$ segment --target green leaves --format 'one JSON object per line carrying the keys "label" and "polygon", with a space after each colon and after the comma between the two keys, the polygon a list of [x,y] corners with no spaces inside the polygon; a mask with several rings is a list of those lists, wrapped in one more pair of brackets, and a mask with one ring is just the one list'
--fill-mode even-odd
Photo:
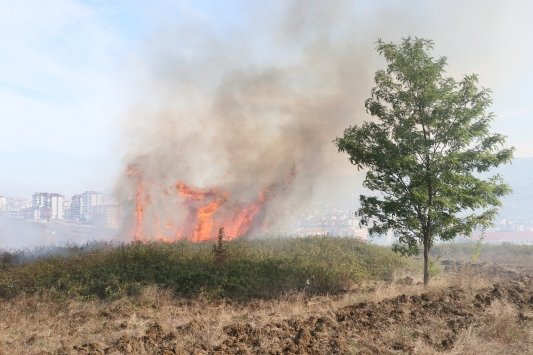
{"label": "green leaves", "polygon": [[211,243],[194,244],[189,242],[136,244],[123,245],[116,248],[112,246],[91,247],[91,253],[83,251],[67,256],[70,249],[65,252],[65,256],[51,256],[22,264],[16,261],[18,255],[4,254],[4,259],[10,259],[8,267],[0,272],[0,298],[10,298],[22,293],[47,293],[55,297],[74,297],[82,299],[101,298],[115,298],[134,294],[149,285],[171,290],[181,297],[195,297],[199,295],[210,297],[226,297],[236,299],[243,299],[251,297],[273,297],[304,288],[308,279],[312,278],[311,285],[316,292],[338,292],[348,285],[370,279],[390,279],[398,268],[408,267],[408,260],[398,257],[385,248],[365,243],[353,238],[312,237],[306,238],[275,238],[251,240],[241,239],[227,243],[224,263],[220,264],[213,256]]}
{"label": "green leaves", "polygon": [[465,75],[460,82],[445,76],[446,57],[433,58],[430,54],[434,44],[430,40],[408,37],[399,44],[378,41],[377,50],[387,60],[387,69],[375,72],[375,86],[365,104],[367,112],[379,120],[346,128],[343,137],[335,139],[339,152],[347,153],[351,163],[361,169],[368,169],[364,186],[373,191],[379,192],[379,196],[361,196],[361,206],[357,213],[363,225],[368,225],[371,234],[384,234],[392,230],[397,240],[394,249],[405,254],[418,253],[420,243],[431,246],[436,238],[448,240],[460,235],[470,235],[476,228],[489,226],[496,214],[500,198],[511,191],[499,176],[483,178],[480,173],[486,173],[492,168],[511,161],[514,149],[505,147],[505,137],[491,132],[489,127],[495,115],[487,111],[492,102],[489,90],[479,87],[477,75]]}

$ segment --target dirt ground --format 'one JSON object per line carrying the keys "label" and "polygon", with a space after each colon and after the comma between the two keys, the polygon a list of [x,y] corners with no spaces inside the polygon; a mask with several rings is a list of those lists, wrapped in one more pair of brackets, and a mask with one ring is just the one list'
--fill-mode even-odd
{"label": "dirt ground", "polygon": [[274,300],[254,300],[245,303],[176,300],[169,293],[148,287],[139,298],[104,302],[60,301],[33,296],[0,302],[0,354],[252,354],[302,353],[317,354],[367,354],[434,353],[533,354],[533,274],[530,270],[517,267],[511,268],[486,264],[467,264],[444,260],[442,274],[432,280],[430,288],[426,289],[415,278],[404,276],[391,283],[371,283],[359,286],[344,294],[325,296],[312,296],[297,292]]}

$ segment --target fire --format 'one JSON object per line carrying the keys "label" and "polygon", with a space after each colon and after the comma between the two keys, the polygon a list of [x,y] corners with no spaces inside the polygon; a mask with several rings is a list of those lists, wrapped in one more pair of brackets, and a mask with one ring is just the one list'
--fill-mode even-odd
{"label": "fire", "polygon": [[146,189],[143,181],[143,177],[137,166],[133,165],[129,165],[126,171],[127,176],[133,179],[135,184],[135,214],[136,218],[135,223],[133,236],[135,242],[139,242],[143,240],[143,223],[145,206],[149,203],[149,198],[146,193]]}
{"label": "fire", "polygon": [[228,234],[238,236],[245,235],[253,225],[264,204],[274,197],[273,195],[268,193],[271,187],[267,187],[262,191],[259,194],[255,202],[254,202],[249,205],[244,207],[234,215],[230,223],[226,223],[224,227]]}
{"label": "fire", "polygon": [[213,225],[213,214],[227,201],[227,193],[217,189],[209,189],[205,190],[192,188],[181,181],[176,184],[177,191],[185,198],[185,203],[188,208],[188,215],[185,228],[188,228],[187,233],[192,241],[197,242],[205,241],[210,239]]}
{"label": "fire", "polygon": [[[146,181],[138,167],[131,165],[126,172],[128,177],[133,181],[135,193],[135,222],[133,234],[134,241],[140,242],[150,240],[173,241],[185,239],[195,242],[202,242],[216,239],[217,228],[221,226],[225,229],[227,239],[233,239],[247,235],[255,228],[263,227],[264,208],[274,197],[292,182],[296,172],[294,167],[286,178],[282,181],[271,184],[263,188],[252,202],[246,203],[231,201],[230,193],[219,188],[197,188],[189,185],[182,181],[175,182],[174,188],[180,201],[180,207],[187,211],[184,221],[178,224],[167,221],[162,229],[160,219],[157,215],[153,217],[154,224],[152,233],[145,228],[145,215],[150,206],[150,200],[148,191],[161,190],[162,195],[168,196],[170,189],[162,187],[158,184]],[[150,212],[157,212],[154,207]]]}

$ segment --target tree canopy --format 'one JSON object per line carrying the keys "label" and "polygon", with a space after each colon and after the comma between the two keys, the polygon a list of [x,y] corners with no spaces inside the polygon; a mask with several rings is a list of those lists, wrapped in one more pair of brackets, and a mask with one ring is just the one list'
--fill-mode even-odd
{"label": "tree canopy", "polygon": [[375,72],[375,86],[365,104],[366,110],[374,118],[360,125],[346,127],[343,137],[334,140],[339,150],[348,154],[351,163],[361,169],[367,169],[364,187],[380,193],[360,196],[361,206],[357,213],[363,225],[369,226],[370,235],[382,235],[392,230],[396,240],[393,249],[405,254],[416,254],[424,247],[424,283],[429,282],[428,265],[428,253],[436,238],[449,241],[459,235],[469,236],[476,229],[490,226],[497,212],[501,197],[511,191],[499,175],[487,176],[490,169],[511,161],[514,149],[505,146],[505,137],[489,130],[495,115],[487,110],[492,102],[490,90],[480,87],[476,75],[466,75],[459,81],[446,76],[445,68],[447,64],[446,57],[432,58],[433,41],[410,37],[397,44],[378,41],[377,50],[386,60],[388,68]]}

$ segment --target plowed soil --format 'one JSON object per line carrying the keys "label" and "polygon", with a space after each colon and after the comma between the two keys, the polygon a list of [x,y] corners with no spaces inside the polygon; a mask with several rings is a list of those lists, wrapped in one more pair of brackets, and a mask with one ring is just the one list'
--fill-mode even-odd
{"label": "plowed soil", "polygon": [[[520,334],[522,328],[527,333],[533,329],[533,277],[529,271],[481,264],[467,265],[449,261],[443,263],[450,283],[428,291],[408,277],[397,281],[403,293],[378,301],[366,301],[335,307],[338,303],[329,303],[330,309],[319,314],[292,315],[285,317],[276,315],[271,322],[252,322],[248,316],[241,321],[233,319],[219,328],[219,333],[208,335],[209,327],[194,319],[176,326],[163,325],[156,319],[150,319],[140,334],[124,334],[114,339],[105,341],[84,342],[71,346],[63,346],[56,349],[55,354],[114,354],[118,353],[141,354],[277,354],[285,353],[318,354],[395,354],[402,353],[467,352],[469,338],[488,336],[502,346],[497,352],[508,350],[511,354],[515,348],[506,347],[504,342],[513,340],[514,335],[505,333],[511,327],[523,343],[522,351],[528,351],[530,344]],[[462,283],[453,282],[454,278],[464,277],[464,273],[469,275],[481,285],[475,288],[467,279]],[[502,321],[502,313],[497,309],[508,309],[506,321],[510,324],[503,324],[501,329],[493,329],[495,324]],[[372,292],[368,290],[354,290],[350,292]],[[253,306],[240,305],[235,307],[249,307],[253,312]],[[312,302],[321,302],[319,298],[314,298]],[[310,302],[304,298],[300,302]]]}

